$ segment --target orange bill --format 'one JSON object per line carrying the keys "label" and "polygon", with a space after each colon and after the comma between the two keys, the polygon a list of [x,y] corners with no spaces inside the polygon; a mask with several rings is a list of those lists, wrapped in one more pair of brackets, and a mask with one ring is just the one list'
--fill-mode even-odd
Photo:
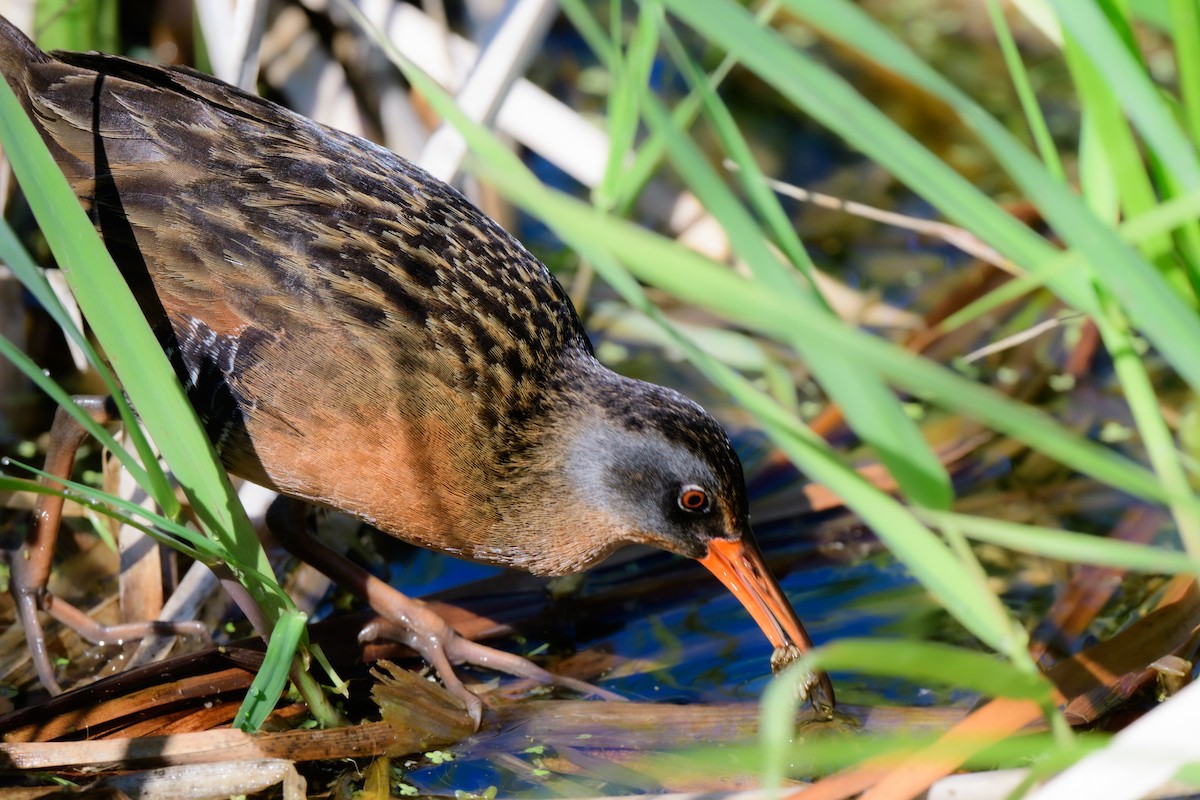
{"label": "orange bill", "polygon": [[[813,646],[802,624],[768,568],[754,541],[748,536],[739,541],[710,540],[708,555],[698,560],[717,577],[739,600],[755,620],[778,653],[785,653],[793,648],[803,651],[810,650]],[[831,682],[823,671],[809,676],[806,689],[815,709],[824,716],[832,716],[835,700]]]}

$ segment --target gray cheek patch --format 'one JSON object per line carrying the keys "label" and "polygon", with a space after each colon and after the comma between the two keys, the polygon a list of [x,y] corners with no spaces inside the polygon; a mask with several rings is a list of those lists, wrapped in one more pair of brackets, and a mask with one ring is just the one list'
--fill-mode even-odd
{"label": "gray cheek patch", "polygon": [[587,430],[575,441],[572,456],[567,462],[573,479],[583,498],[629,526],[644,531],[671,535],[677,526],[667,515],[666,504],[675,502],[672,494],[680,485],[699,484],[711,492],[718,492],[715,476],[706,464],[684,448],[635,432],[607,426],[596,426]]}

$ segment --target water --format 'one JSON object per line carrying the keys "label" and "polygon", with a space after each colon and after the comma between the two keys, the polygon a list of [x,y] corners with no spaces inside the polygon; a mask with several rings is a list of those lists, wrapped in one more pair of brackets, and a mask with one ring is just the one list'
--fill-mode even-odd
{"label": "water", "polygon": [[[743,703],[754,709],[770,679],[771,645],[739,602],[699,564],[663,553],[649,552],[632,560],[610,562],[589,572],[573,594],[548,603],[560,609],[561,626],[548,628],[543,639],[531,637],[519,644],[500,641],[499,646],[528,653],[546,644],[551,653],[573,648],[611,653],[618,657],[615,670],[595,682],[630,699],[666,704]],[[887,555],[871,545],[839,551],[860,553],[849,560],[832,560],[821,553],[821,543],[846,538],[846,517],[828,516],[763,526],[757,534],[767,560],[793,565],[776,577],[817,644],[847,637],[895,635],[895,630],[936,612],[918,585]],[[405,770],[404,781],[428,794],[481,793],[494,786],[504,793],[550,796],[560,793],[567,774],[592,789],[639,790],[632,774],[615,783],[577,765],[567,766],[555,747],[587,748],[587,742],[535,742],[548,748],[546,755],[521,749],[491,750],[485,737],[456,749],[454,761],[436,764],[424,759]],[[919,705],[967,700],[899,682],[835,674],[833,680],[841,702]],[[407,579],[421,577],[439,590],[474,580],[492,570],[418,550],[396,573]],[[849,538],[864,538],[856,528]]]}

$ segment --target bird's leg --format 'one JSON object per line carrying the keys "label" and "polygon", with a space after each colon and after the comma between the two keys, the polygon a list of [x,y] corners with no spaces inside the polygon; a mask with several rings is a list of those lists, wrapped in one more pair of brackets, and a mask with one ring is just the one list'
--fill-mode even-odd
{"label": "bird's leg", "polygon": [[[45,634],[38,615],[39,610],[45,611],[87,640],[97,644],[141,638],[153,634],[193,635],[207,640],[209,633],[201,623],[152,621],[106,626],[100,625],[74,606],[49,594],[47,588],[65,499],[57,495],[39,495],[30,529],[22,546],[9,556],[11,575],[10,583],[17,614],[24,628],[31,657],[41,683],[52,695],[61,693],[48,653]],[[88,433],[65,409],[58,408],[52,425],[44,470],[51,478],[47,484],[50,488],[63,489],[53,479],[70,477],[77,450]],[[117,418],[109,397],[82,396],[73,398],[74,402],[98,423],[107,424]]]}
{"label": "bird's leg", "polygon": [[[46,588],[50,575],[64,502],[62,497],[55,495],[39,495],[30,529],[23,544],[10,559],[12,593],[17,614],[24,628],[31,657],[42,685],[52,694],[61,694],[48,654],[45,636],[38,614],[39,609],[46,608],[48,596]],[[63,409],[58,408],[53,421],[44,470],[53,477],[66,477],[70,475],[76,453],[86,435],[86,430]],[[80,397],[73,400],[97,422],[106,423],[110,418],[104,397]],[[50,483],[49,488],[63,489],[61,485]]]}
{"label": "bird's leg", "polygon": [[386,638],[406,644],[423,657],[440,676],[447,689],[464,702],[478,729],[482,714],[482,701],[456,677],[452,665],[465,663],[548,684],[557,684],[585,694],[596,695],[612,700],[624,700],[620,696],[580,680],[553,674],[520,656],[485,646],[461,636],[439,615],[421,600],[407,596],[308,533],[297,510],[304,507],[296,501],[282,496],[272,506],[267,515],[268,527],[292,554],[313,566],[369,604],[383,618],[365,626],[359,635],[360,642]]}

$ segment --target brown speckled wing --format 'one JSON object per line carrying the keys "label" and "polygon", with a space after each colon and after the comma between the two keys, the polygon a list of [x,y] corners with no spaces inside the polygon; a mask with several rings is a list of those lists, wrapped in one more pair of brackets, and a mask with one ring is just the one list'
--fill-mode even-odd
{"label": "brown speckled wing", "polygon": [[[513,239],[451,189],[387,150],[324,127],[190,70],[161,68],[97,54],[53,53],[54,60],[29,65],[27,96],[38,124],[153,323],[228,463],[249,477],[277,477],[271,461],[298,455],[286,446],[277,454],[255,451],[255,424],[300,437],[296,414],[387,418],[454,417],[451,438],[492,430],[537,409],[539,378],[566,348],[588,348],[580,323],[558,283]],[[319,486],[288,486],[293,493],[324,500],[330,493]]]}

